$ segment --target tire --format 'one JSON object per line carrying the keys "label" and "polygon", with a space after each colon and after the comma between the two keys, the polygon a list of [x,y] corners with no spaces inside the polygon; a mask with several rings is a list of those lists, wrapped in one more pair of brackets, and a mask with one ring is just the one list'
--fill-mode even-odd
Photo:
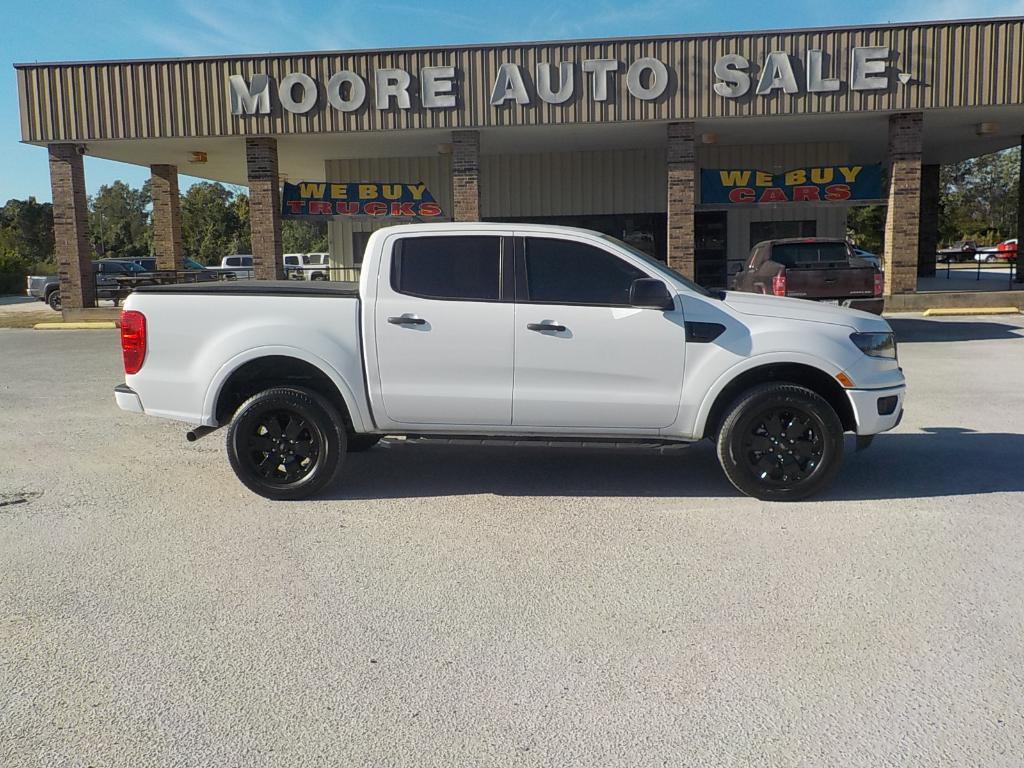
{"label": "tire", "polygon": [[833,479],[841,464],[844,447],[844,429],[836,412],[823,398],[805,387],[786,383],[770,383],[755,387],[743,393],[730,407],[719,431],[717,449],[719,461],[729,481],[743,493],[765,501],[794,501],[807,498],[823,490]]}
{"label": "tire", "polygon": [[984,260],[987,263],[993,263],[997,261],[998,260],[996,256],[992,255],[987,255]]}
{"label": "tire", "polygon": [[254,493],[273,500],[300,500],[313,496],[334,480],[342,467],[347,449],[347,438],[342,418],[333,404],[315,392],[297,387],[278,387],[257,393],[244,402],[234,414],[227,436],[227,450],[230,463],[238,479]]}
{"label": "tire", "polygon": [[381,439],[383,435],[363,434],[349,434],[347,437],[347,450],[351,453],[364,452],[369,450],[375,446]]}
{"label": "tire", "polygon": [[326,281],[328,277],[324,274],[319,272],[312,275],[311,280],[316,281]]}
{"label": "tire", "polygon": [[60,312],[62,308],[61,298],[59,289],[54,289],[47,295],[45,300],[47,304],[53,311]]}

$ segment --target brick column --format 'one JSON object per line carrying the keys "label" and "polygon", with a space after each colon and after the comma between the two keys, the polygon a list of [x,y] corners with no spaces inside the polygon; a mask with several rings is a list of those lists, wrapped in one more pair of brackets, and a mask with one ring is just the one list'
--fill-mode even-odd
{"label": "brick column", "polygon": [[246,157],[250,204],[250,221],[252,250],[255,278],[264,280],[285,279],[282,257],[280,194],[277,147],[276,140],[271,137],[246,138]]}
{"label": "brick column", "polygon": [[694,227],[696,162],[694,139],[695,127],[692,122],[680,123],[669,123],[668,128],[667,166],[667,261],[669,265],[691,279],[695,277],[695,231]]}
{"label": "brick column", "polygon": [[940,165],[923,165],[921,171],[920,220],[918,240],[917,276],[922,277],[933,277],[936,272],[936,255],[938,247],[939,203],[940,189]]}
{"label": "brick column", "polygon": [[888,204],[885,228],[883,268],[885,272],[884,295],[916,293],[921,194],[922,113],[898,113],[889,117],[889,133],[888,154],[889,176]]}
{"label": "brick column", "polygon": [[452,131],[452,149],[451,166],[453,201],[454,206],[453,215],[454,221],[480,221],[479,158],[479,132],[474,130]]}
{"label": "brick column", "polygon": [[157,268],[163,270],[184,270],[181,228],[180,203],[177,166],[162,164],[151,166],[151,191],[153,207],[153,242],[157,263]]}
{"label": "brick column", "polygon": [[1021,151],[1019,168],[1018,191],[1017,222],[1017,264],[1015,281],[1018,283],[1024,283],[1024,134],[1021,137]]}
{"label": "brick column", "polygon": [[88,210],[86,197],[83,156],[85,148],[80,145],[63,143],[48,145],[56,258],[59,266],[60,290],[63,311],[95,306],[95,280],[91,263],[91,249],[88,237]]}

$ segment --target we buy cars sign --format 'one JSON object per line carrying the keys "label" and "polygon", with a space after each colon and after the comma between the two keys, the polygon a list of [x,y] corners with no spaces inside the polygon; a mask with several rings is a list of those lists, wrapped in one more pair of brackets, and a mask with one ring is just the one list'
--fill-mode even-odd
{"label": "we buy cars sign", "polygon": [[877,200],[882,196],[881,164],[868,165],[845,165],[796,168],[780,174],[748,169],[701,169],[701,204],[731,205],[800,202],[836,202]]}
{"label": "we buy cars sign", "polygon": [[444,213],[424,183],[376,182],[354,182],[342,183],[320,182],[300,182],[296,184],[285,183],[282,198],[282,217],[287,218],[322,218],[339,216],[353,218],[439,219]]}

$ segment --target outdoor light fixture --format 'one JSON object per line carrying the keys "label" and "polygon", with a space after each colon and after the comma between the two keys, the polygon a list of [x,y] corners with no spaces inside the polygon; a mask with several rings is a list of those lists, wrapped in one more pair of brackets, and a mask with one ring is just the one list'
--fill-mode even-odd
{"label": "outdoor light fixture", "polygon": [[207,162],[207,153],[203,151],[194,151],[190,153],[190,163],[201,164]]}
{"label": "outdoor light fixture", "polygon": [[703,144],[712,145],[717,143],[719,138],[717,133],[711,132],[701,133],[701,141]]}
{"label": "outdoor light fixture", "polygon": [[437,145],[437,150],[438,154],[444,155],[451,154],[452,150],[452,143],[443,143]]}
{"label": "outdoor light fixture", "polygon": [[983,122],[976,125],[975,128],[976,135],[981,136],[988,136],[997,134],[999,130],[999,124],[995,122]]}

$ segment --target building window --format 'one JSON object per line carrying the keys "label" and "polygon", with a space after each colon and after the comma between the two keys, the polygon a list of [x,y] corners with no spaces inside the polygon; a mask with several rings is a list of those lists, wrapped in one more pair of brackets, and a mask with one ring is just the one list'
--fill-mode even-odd
{"label": "building window", "polygon": [[796,221],[770,221],[750,222],[750,242],[752,246],[762,241],[788,238],[811,237],[817,236],[817,220],[798,220]]}
{"label": "building window", "polygon": [[433,299],[495,301],[499,300],[500,270],[500,236],[444,236],[432,237],[404,238],[398,241],[392,261],[392,288],[400,293]]}

